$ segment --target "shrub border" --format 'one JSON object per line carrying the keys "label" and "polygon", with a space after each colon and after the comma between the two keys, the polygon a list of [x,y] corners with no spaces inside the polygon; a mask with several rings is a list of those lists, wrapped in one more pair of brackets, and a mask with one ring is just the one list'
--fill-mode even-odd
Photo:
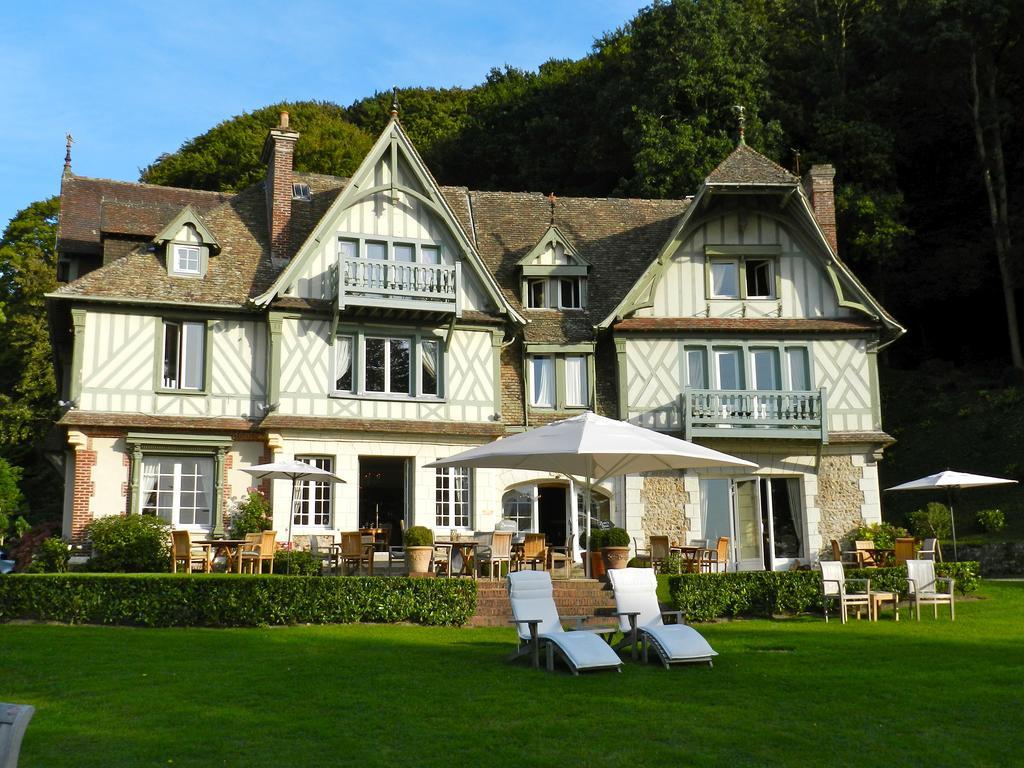
{"label": "shrub border", "polygon": [[290,577],[226,574],[10,574],[0,577],[0,623],[22,618],[76,624],[82,623],[162,627],[238,627],[301,624],[410,622],[424,625],[447,626],[465,624],[475,613],[477,590],[473,580],[294,576]]}

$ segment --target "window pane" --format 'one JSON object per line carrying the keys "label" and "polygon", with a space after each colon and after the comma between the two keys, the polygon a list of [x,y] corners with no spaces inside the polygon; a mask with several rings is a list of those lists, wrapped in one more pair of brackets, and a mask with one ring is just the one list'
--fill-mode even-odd
{"label": "window pane", "polygon": [[742,389],[742,379],[740,365],[740,350],[720,350],[715,352],[718,378],[718,388],[724,390],[735,390]]}
{"label": "window pane", "polygon": [[472,526],[471,481],[470,469],[463,467],[437,468],[435,476],[435,524],[439,527],[451,527],[468,528]]}
{"label": "window pane", "polygon": [[335,389],[341,391],[352,391],[352,355],[353,341],[352,337],[346,336],[341,336],[336,338],[335,342],[336,354],[336,374]]}
{"label": "window pane", "polygon": [[747,298],[770,298],[774,296],[773,273],[773,263],[769,260],[753,260],[747,259],[745,265]]}
{"label": "window pane", "polygon": [[366,338],[365,343],[365,388],[367,392],[385,392],[385,338]]}
{"label": "window pane", "polygon": [[711,262],[711,291],[713,297],[726,298],[737,298],[739,294],[738,269],[738,261],[724,261],[716,260]]}
{"label": "window pane", "polygon": [[535,406],[553,408],[555,404],[554,389],[554,360],[550,357],[539,356],[531,358],[531,404]]}
{"label": "window pane", "polygon": [[687,386],[698,389],[708,389],[707,361],[705,349],[686,349],[687,375]]}
{"label": "window pane", "polygon": [[167,388],[177,388],[179,380],[180,329],[179,324],[164,322],[164,353],[163,386]]}
{"label": "window pane", "polygon": [[532,280],[528,281],[528,303],[530,308],[544,308],[546,305],[546,287],[547,281],[543,279],[538,280]]}
{"label": "window pane", "polygon": [[586,357],[578,356],[565,357],[566,385],[566,405],[572,407],[585,407],[589,402],[589,393]]}
{"label": "window pane", "polygon": [[421,340],[421,390],[423,395],[438,395],[438,359],[439,343],[435,340]]}
{"label": "window pane", "polygon": [[410,394],[410,341],[406,339],[389,339],[390,392],[395,393]]}
{"label": "window pane", "polygon": [[422,263],[427,264],[440,264],[440,249],[436,246],[421,246],[421,253]]}
{"label": "window pane", "polygon": [[387,257],[387,248],[386,243],[380,242],[370,241],[365,243],[366,253],[367,258],[375,260],[385,260]]}
{"label": "window pane", "polygon": [[199,248],[188,246],[174,246],[175,262],[174,271],[182,273],[199,274],[200,270],[200,252]]}
{"label": "window pane", "polygon": [[[304,526],[329,527],[331,519],[331,509],[333,484],[326,482],[305,481],[299,485],[298,500],[293,519],[293,524]],[[296,455],[295,459],[306,463],[329,472],[333,472],[333,459],[329,457]]]}
{"label": "window pane", "polygon": [[190,323],[181,324],[184,335],[182,353],[182,387],[186,389],[199,390],[203,389],[204,367],[204,354],[206,327],[204,323]]}
{"label": "window pane", "polygon": [[409,244],[395,244],[394,249],[395,262],[400,262],[411,263],[415,261],[415,253],[414,246]]}
{"label": "window pane", "polygon": [[208,528],[212,525],[213,487],[213,459],[204,457],[158,457],[144,457],[142,472],[142,486],[140,490],[140,508],[143,514],[152,514],[160,517],[175,526],[195,526]]}
{"label": "window pane", "polygon": [[580,287],[579,278],[561,278],[559,282],[560,284],[560,306],[563,308],[581,308],[580,291]]}
{"label": "window pane", "polygon": [[532,527],[532,518],[533,500],[531,495],[518,490],[513,490],[504,494],[502,503],[503,507],[503,517],[516,522],[519,531],[530,531]]}
{"label": "window pane", "polygon": [[808,349],[800,347],[792,347],[786,349],[790,379],[790,389],[797,391],[807,391],[811,390],[811,385],[809,371]]}
{"label": "window pane", "polygon": [[356,258],[358,255],[358,245],[356,241],[350,240],[339,240],[339,252],[342,257],[347,258]]}
{"label": "window pane", "polygon": [[774,349],[751,349],[753,384],[753,388],[759,390],[776,390],[781,389],[781,379],[779,369],[778,351]]}

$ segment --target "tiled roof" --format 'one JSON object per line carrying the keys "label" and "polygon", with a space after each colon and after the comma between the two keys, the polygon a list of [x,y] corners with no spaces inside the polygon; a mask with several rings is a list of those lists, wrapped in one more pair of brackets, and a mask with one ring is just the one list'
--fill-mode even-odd
{"label": "tiled roof", "polygon": [[705,183],[711,185],[747,184],[756,185],[797,184],[799,179],[781,166],[744,144],[740,145],[706,177]]}
{"label": "tiled roof", "polygon": [[69,410],[57,422],[59,426],[75,427],[97,426],[130,428],[195,429],[237,432],[256,431],[255,423],[243,418],[222,417],[218,418],[149,415],[142,413],[118,413]]}
{"label": "tiled roof", "polygon": [[530,321],[525,330],[527,342],[574,343],[593,340],[593,327],[609,313],[657,255],[688,203],[682,200],[655,200],[596,198],[556,198],[555,223],[581,256],[592,264],[587,283],[587,308],[582,311],[563,312],[523,309],[520,299],[520,278],[517,264],[539,241],[551,224],[551,204],[541,193],[469,192],[478,252],[499,283],[507,300]]}
{"label": "tiled roof", "polygon": [[871,320],[850,319],[844,320],[789,318],[737,318],[691,317],[687,318],[629,318],[615,323],[613,329],[618,332],[650,333],[690,331],[701,332],[732,332],[777,334],[789,332],[802,333],[841,333],[874,332],[880,328],[880,324]]}
{"label": "tiled roof", "polygon": [[[89,250],[99,252],[101,241],[101,230],[124,234],[156,234],[183,206],[191,204],[201,215],[230,199],[231,194],[159,186],[69,175],[62,180],[61,203],[58,230],[58,247],[63,250]],[[166,219],[162,218],[168,211],[172,212]]]}

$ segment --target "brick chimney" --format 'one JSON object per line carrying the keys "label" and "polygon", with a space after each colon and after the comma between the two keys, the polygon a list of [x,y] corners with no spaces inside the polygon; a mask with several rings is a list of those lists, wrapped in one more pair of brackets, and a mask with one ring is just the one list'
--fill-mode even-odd
{"label": "brick chimney", "polygon": [[267,216],[271,247],[271,257],[276,260],[287,260],[294,254],[290,234],[293,194],[293,165],[295,145],[300,134],[289,127],[289,113],[283,110],[280,114],[280,124],[275,128],[271,129],[265,142],[261,160],[267,164],[267,172],[265,184],[267,208]]}
{"label": "brick chimney", "polygon": [[806,175],[803,182],[815,217],[834,253],[838,254],[835,206],[834,184],[835,168],[830,164],[812,166]]}

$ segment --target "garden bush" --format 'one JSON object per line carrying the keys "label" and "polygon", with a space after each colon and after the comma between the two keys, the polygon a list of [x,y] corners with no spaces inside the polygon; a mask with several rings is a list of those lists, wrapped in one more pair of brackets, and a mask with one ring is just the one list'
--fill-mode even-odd
{"label": "garden bush", "polygon": [[52,536],[45,539],[40,543],[28,568],[29,572],[48,573],[67,573],[71,554],[70,546],[61,538]]}
{"label": "garden bush", "polygon": [[629,534],[625,529],[617,527],[613,527],[604,532],[602,547],[625,547],[630,545],[631,540]]}
{"label": "garden bush", "polygon": [[432,546],[434,542],[433,533],[430,529],[424,526],[412,526],[406,531],[404,541],[404,546],[408,547],[415,546]]}
{"label": "garden bush", "polygon": [[472,580],[347,577],[329,578],[307,577],[282,578],[254,575],[220,574],[203,575],[173,574],[71,574],[15,574],[0,578],[0,621],[31,619],[69,623],[111,624],[162,627],[178,626],[233,627],[299,624],[409,622],[427,625],[462,625],[476,612],[476,584]]}
{"label": "garden bush", "polygon": [[[768,616],[798,613],[821,609],[821,576],[818,570],[806,571],[746,572],[715,574],[685,574],[669,577],[669,589],[673,606],[691,620],[705,621],[717,618],[741,616]],[[870,578],[872,591],[889,591],[907,595],[907,570],[905,566],[891,568],[847,569],[847,578]],[[955,590],[962,595],[975,591],[980,584],[979,565],[976,561],[953,563],[936,563],[936,575],[955,578]]]}
{"label": "garden bush", "polygon": [[229,529],[230,537],[236,539],[242,539],[247,534],[271,530],[272,526],[271,510],[269,502],[260,491],[250,491],[246,499],[238,504],[231,516]]}
{"label": "garden bush", "polygon": [[854,540],[872,540],[877,548],[894,549],[895,539],[909,536],[909,532],[904,528],[885,522],[868,525],[862,525],[857,528],[854,536]]}
{"label": "garden bush", "polygon": [[976,514],[976,520],[980,528],[987,533],[996,533],[1002,530],[1005,526],[1005,517],[1002,511],[998,509],[988,509],[984,510],[979,510]]}
{"label": "garden bush", "polygon": [[306,576],[319,576],[321,572],[322,560],[318,557],[314,557],[311,551],[305,550],[277,550],[274,557],[274,575]]}
{"label": "garden bush", "polygon": [[89,569],[98,572],[123,572],[127,573],[168,571],[170,564],[170,525],[163,520],[151,515],[116,515],[97,519],[88,524],[85,529],[86,535],[92,544],[93,555],[89,561]]}
{"label": "garden bush", "polygon": [[950,510],[946,505],[936,502],[929,502],[924,508],[910,512],[907,516],[915,535],[919,538],[929,538],[948,539],[951,535],[951,527]]}

